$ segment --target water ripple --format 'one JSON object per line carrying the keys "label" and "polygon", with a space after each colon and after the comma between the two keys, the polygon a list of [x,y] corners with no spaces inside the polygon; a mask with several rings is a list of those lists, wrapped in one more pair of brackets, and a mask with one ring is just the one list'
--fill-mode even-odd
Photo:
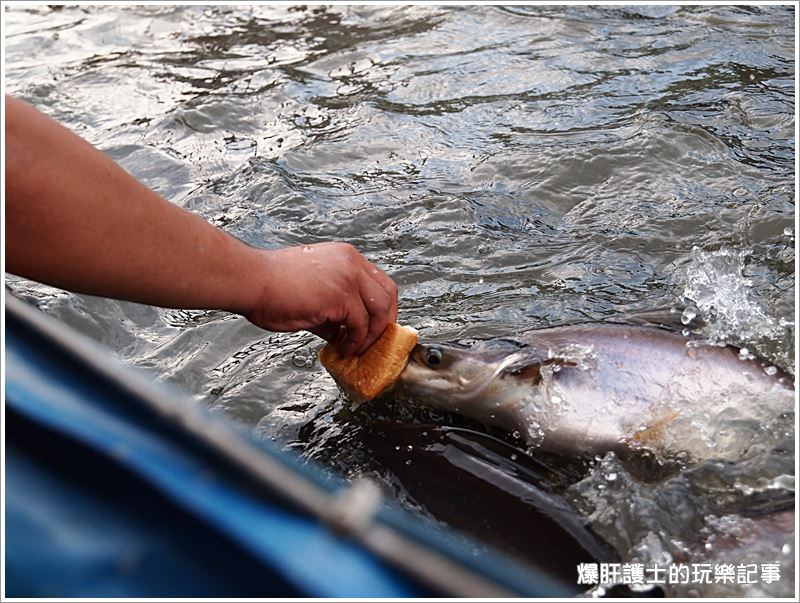
{"label": "water ripple", "polygon": [[[759,310],[710,330],[720,339],[752,347],[783,367],[794,366],[794,222],[795,106],[794,11],[788,6],[296,6],[6,6],[6,89],[64,122],[163,195],[256,246],[273,247],[339,239],[354,243],[400,283],[400,320],[417,327],[425,338],[440,340],[509,335],[524,329],[579,320],[608,318],[692,301],[700,310],[746,304]],[[349,475],[368,465],[359,447],[359,418],[347,412],[334,384],[312,360],[320,342],[307,334],[267,334],[239,318],[218,313],[165,310],[70,294],[11,277],[11,288],[62,320],[112,347],[117,355],[191,391],[196,400]],[[715,278],[737,285],[697,299],[691,271],[724,257],[741,258],[732,268],[715,264]],[[657,507],[615,465],[616,485],[644,509]],[[608,536],[631,547],[651,540],[641,521]],[[599,475],[577,488],[596,494]],[[661,491],[667,503],[683,485]],[[311,363],[292,363],[298,353]]]}

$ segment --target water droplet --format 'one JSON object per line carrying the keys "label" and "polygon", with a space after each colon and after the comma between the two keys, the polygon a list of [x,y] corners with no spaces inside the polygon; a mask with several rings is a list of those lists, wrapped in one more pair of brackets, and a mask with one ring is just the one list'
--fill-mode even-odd
{"label": "water droplet", "polygon": [[518,430],[514,430],[512,433],[512,435],[515,439],[519,439],[520,437],[520,433]]}
{"label": "water droplet", "polygon": [[510,456],[510,460],[515,461],[517,460],[518,456],[516,453],[512,453]]}
{"label": "water droplet", "polygon": [[478,280],[478,284],[484,284],[484,280],[485,279],[481,278]]}
{"label": "water droplet", "polygon": [[765,373],[770,376],[774,376],[778,371],[777,367],[770,365],[769,365],[764,368]]}
{"label": "water droplet", "polygon": [[410,466],[412,464],[412,460],[410,459],[409,459],[405,461],[405,465]]}
{"label": "water droplet", "polygon": [[398,445],[396,445],[395,448],[396,451],[400,451],[401,447]]}
{"label": "water droplet", "polygon": [[617,478],[617,473],[615,472],[609,472],[606,477],[607,481],[615,481]]}
{"label": "water droplet", "polygon": [[412,445],[408,445],[406,448],[406,450],[410,452],[413,451],[413,447]]}
{"label": "water droplet", "polygon": [[427,431],[423,431],[422,434],[423,437],[427,437],[428,433]]}
{"label": "water droplet", "polygon": [[680,320],[683,325],[688,325],[697,315],[697,308],[690,305],[685,308],[682,313]]}
{"label": "water droplet", "polygon": [[790,543],[785,543],[787,544],[784,544],[781,550],[782,554],[785,555],[790,555],[792,549]]}
{"label": "water droplet", "polygon": [[295,351],[292,357],[292,363],[294,367],[301,368],[305,368],[309,367],[309,358],[313,365],[313,356],[310,356],[307,350],[302,349]]}
{"label": "water droplet", "polygon": [[711,551],[713,548],[712,544],[710,542],[706,542],[704,546],[706,550]]}

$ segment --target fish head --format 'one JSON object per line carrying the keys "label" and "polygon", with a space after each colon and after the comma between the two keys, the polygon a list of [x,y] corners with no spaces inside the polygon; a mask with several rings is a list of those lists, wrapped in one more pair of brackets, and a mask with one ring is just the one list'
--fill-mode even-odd
{"label": "fish head", "polygon": [[392,390],[392,394],[417,400],[430,407],[480,418],[486,415],[489,409],[520,397],[524,386],[520,379],[506,377],[519,377],[508,370],[520,359],[515,353],[501,352],[452,344],[418,344],[412,351],[407,365]]}

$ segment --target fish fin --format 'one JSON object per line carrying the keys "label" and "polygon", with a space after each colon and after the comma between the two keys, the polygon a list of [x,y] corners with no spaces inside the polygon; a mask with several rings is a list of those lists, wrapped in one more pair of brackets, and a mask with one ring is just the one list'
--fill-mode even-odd
{"label": "fish fin", "polygon": [[503,369],[502,375],[511,375],[525,379],[529,379],[536,385],[541,379],[541,367],[545,366],[574,367],[578,366],[576,362],[566,358],[557,357],[544,359],[529,357],[510,364]]}
{"label": "fish fin", "polygon": [[534,384],[539,382],[541,378],[541,363],[533,363],[518,368],[514,367],[509,367],[503,371],[503,376],[512,375],[526,380],[530,379]]}
{"label": "fish fin", "polygon": [[662,439],[665,428],[676,418],[681,414],[679,410],[673,410],[653,421],[648,425],[634,434],[632,440],[640,444],[645,445],[657,443]]}

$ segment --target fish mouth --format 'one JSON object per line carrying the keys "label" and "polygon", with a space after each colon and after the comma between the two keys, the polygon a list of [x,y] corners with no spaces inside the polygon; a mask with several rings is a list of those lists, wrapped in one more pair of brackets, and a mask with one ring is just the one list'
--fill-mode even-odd
{"label": "fish mouth", "polygon": [[394,389],[401,393],[412,396],[430,396],[441,397],[455,403],[477,401],[491,396],[489,390],[509,367],[521,361],[525,357],[520,353],[512,353],[495,362],[486,362],[478,358],[472,358],[468,351],[458,348],[447,348],[447,353],[455,357],[447,368],[432,368],[420,359],[428,347],[420,343],[412,352],[409,362],[399,378]]}

